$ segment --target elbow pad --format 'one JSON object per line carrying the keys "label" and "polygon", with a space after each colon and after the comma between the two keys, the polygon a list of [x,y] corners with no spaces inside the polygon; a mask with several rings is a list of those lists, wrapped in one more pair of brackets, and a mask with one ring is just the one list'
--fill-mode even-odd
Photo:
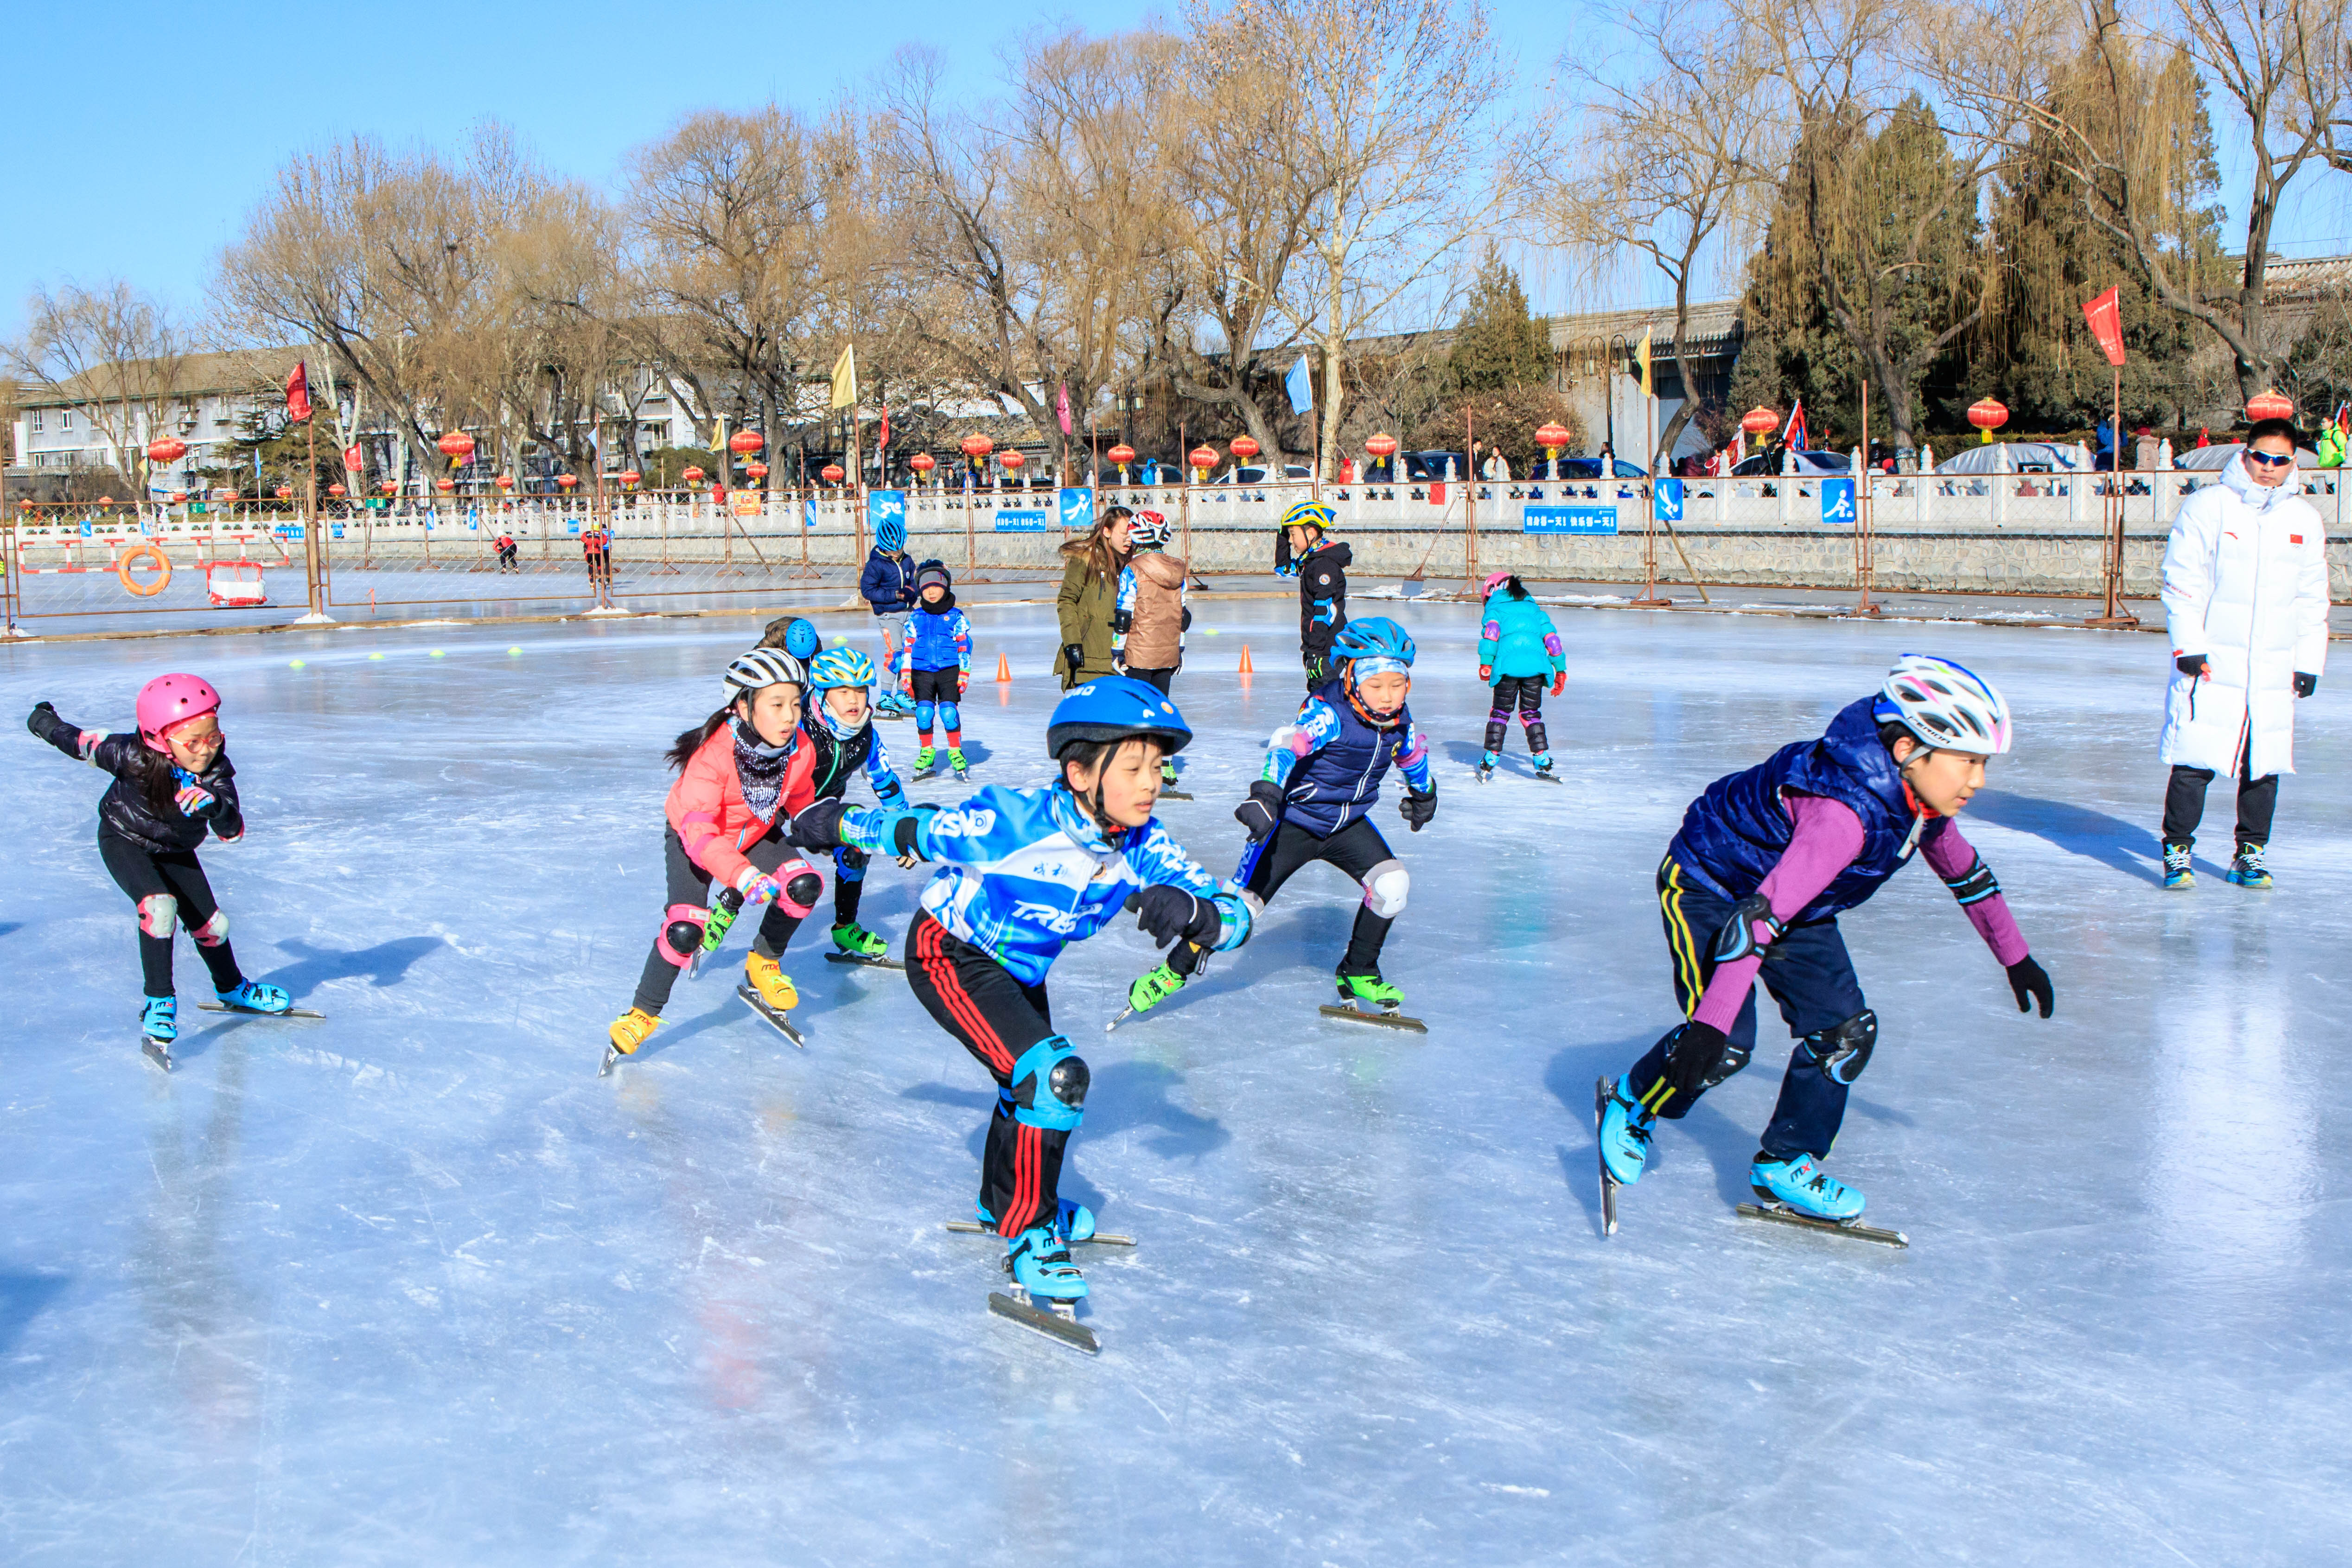
{"label": "elbow pad", "polygon": [[1957,878],[1944,878],[1944,881],[1960,905],[1965,908],[1999,894],[2000,890],[1994,875],[1979,856],[1969,868]]}

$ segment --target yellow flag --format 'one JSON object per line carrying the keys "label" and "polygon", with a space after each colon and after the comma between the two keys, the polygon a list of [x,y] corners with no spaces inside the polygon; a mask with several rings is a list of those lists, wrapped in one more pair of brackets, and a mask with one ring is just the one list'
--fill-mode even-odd
{"label": "yellow flag", "polygon": [[1640,369],[1640,389],[1643,395],[1647,396],[1653,395],[1652,370],[1652,341],[1650,329],[1645,325],[1644,334],[1635,351],[1635,358]]}
{"label": "yellow flag", "polygon": [[855,406],[859,399],[853,344],[845,347],[834,366],[831,376],[832,385],[831,407],[836,409]]}

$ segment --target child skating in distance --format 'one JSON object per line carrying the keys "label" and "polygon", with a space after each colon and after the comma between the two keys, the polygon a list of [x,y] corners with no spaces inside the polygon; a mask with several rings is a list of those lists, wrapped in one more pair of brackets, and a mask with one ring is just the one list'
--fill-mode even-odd
{"label": "child skating in distance", "polygon": [[803,842],[825,842],[832,811],[838,839],[869,855],[910,856],[942,864],[925,889],[904,949],[910,986],[926,1009],[989,1070],[1000,1091],[986,1135],[978,1217],[1004,1238],[1016,1283],[1034,1296],[1068,1302],[1087,1294],[1086,1283],[1069,1259],[1068,1243],[1092,1236],[1095,1218],[1084,1206],[1061,1203],[1057,1184],[1066,1142],[1082,1121],[1089,1068],[1051,1021],[1045,980],[1055,957],[1129,909],[1162,946],[1181,939],[1220,951],[1238,947],[1250,933],[1251,915],[1237,889],[1220,883],[1190,858],[1152,815],[1160,788],[1160,761],[1192,737],[1174,704],[1150,686],[1123,677],[1102,677],[1072,689],[1054,710],[1045,742],[1059,775],[1047,789],[984,786],[946,811],[820,808],[803,818]]}
{"label": "child skating in distance", "polygon": [[925,562],[917,574],[917,605],[907,621],[907,654],[919,748],[915,761],[918,779],[934,772],[933,722],[945,730],[948,762],[958,781],[968,778],[968,764],[961,749],[961,700],[968,686],[973,643],[968,618],[955,605],[950,574],[940,562]]}
{"label": "child skating in distance", "polygon": [[[894,809],[905,807],[908,800],[872,722],[871,690],[878,676],[868,656],[856,648],[837,647],[817,654],[808,666],[809,693],[802,733],[814,754],[813,785],[816,800],[842,801],[854,776],[861,770],[880,805]],[[842,952],[870,963],[887,963],[887,942],[858,923],[857,916],[868,860],[866,852],[844,844],[833,849],[835,863],[833,942]]]}
{"label": "child skating in distance", "polygon": [[[610,1026],[603,1071],[609,1072],[616,1057],[632,1056],[655,1029],[678,974],[705,949],[707,932],[715,923],[721,934],[743,904],[766,904],[758,935],[746,962],[746,978],[772,1019],[782,1019],[798,1002],[796,989],[781,970],[779,957],[823,889],[820,877],[793,848],[788,837],[792,816],[813,804],[814,754],[798,728],[807,676],[798,661],[780,649],[757,648],[732,660],[724,676],[724,702],[704,722],[679,734],[667,759],[681,774],[666,799],[664,915],[629,1008]],[[708,891],[715,884],[725,891],[716,910]]]}
{"label": "child skating in distance", "polygon": [[1335,509],[1320,501],[1304,501],[1289,508],[1278,527],[1276,557],[1276,575],[1296,575],[1298,580],[1301,612],[1301,649],[1307,689],[1313,693],[1331,679],[1332,646],[1347,619],[1347,585],[1344,569],[1352,562],[1349,545],[1326,540],[1326,534],[1337,522]]}
{"label": "child skating in distance", "polygon": [[1522,724],[1538,778],[1555,777],[1540,705],[1547,683],[1555,697],[1565,689],[1566,663],[1562,644],[1549,615],[1530,596],[1518,576],[1498,571],[1486,578],[1484,617],[1478,652],[1480,679],[1491,686],[1493,694],[1477,775],[1482,783],[1491,778],[1498,763],[1514,710]]}
{"label": "child skating in distance", "polygon": [[[1118,674],[1144,681],[1166,694],[1181,664],[1192,616],[1184,602],[1188,563],[1167,552],[1174,532],[1161,513],[1146,510],[1134,514],[1129,531],[1130,555],[1120,573],[1113,622],[1113,666]],[[1163,783],[1173,785],[1176,777],[1172,760],[1163,760]]]}
{"label": "child skating in distance", "polygon": [[141,1021],[150,1055],[169,1070],[169,1046],[178,1036],[173,969],[175,927],[184,927],[195,942],[221,1005],[235,1011],[283,1015],[291,1003],[285,989],[244,978],[228,941],[229,918],[220,908],[194,852],[210,834],[229,844],[243,837],[245,823],[218,715],[221,700],[208,683],[191,674],[169,674],[147,682],[137,695],[135,735],[84,729],[63,719],[47,700],[33,708],[26,728],[68,758],[90,763],[113,778],[100,805],[97,842],[103,865],[135,907],[144,990]]}
{"label": "child skating in distance", "polygon": [[1642,1175],[1656,1118],[1680,1120],[1706,1090],[1744,1068],[1754,1047],[1758,1016],[1752,984],[1760,977],[1797,1041],[1749,1176],[1761,1201],[1812,1219],[1849,1223],[1864,1212],[1864,1194],[1822,1169],[1842,1123],[1850,1088],[1869,1062],[1878,1037],[1836,921],[1869,899],[1916,851],[1944,880],[2001,965],[2021,1012],[2035,1003],[2048,1018],[2055,1000],[2050,978],[2030,953],[1992,875],[1953,820],[1983,783],[1986,760],[2011,749],[2011,715],[1991,684],[1948,659],[1907,654],[1895,664],[1878,693],[1848,705],[1818,739],[1790,743],[1757,767],[1717,780],[1690,805],[1656,875],[1677,1001],[1688,1021],[1670,1031],[1620,1079],[1600,1082],[1598,1120],[1604,1190]]}
{"label": "child skating in distance", "polygon": [[[1337,673],[1302,703],[1297,721],[1273,732],[1261,777],[1234,814],[1250,837],[1236,876],[1254,915],[1258,915],[1296,872],[1317,860],[1331,864],[1361,886],[1363,899],[1335,975],[1342,1006],[1398,1014],[1402,992],[1381,974],[1379,961],[1391,926],[1406,907],[1411,878],[1369,816],[1379,803],[1381,782],[1393,764],[1407,783],[1400,811],[1416,834],[1434,817],[1438,803],[1426,743],[1406,707],[1415,644],[1400,625],[1382,616],[1348,622],[1329,646]],[[1144,1012],[1183,986],[1198,967],[1200,953],[1180,945],[1168,962],[1131,984],[1128,1004],[1133,1012]]]}
{"label": "child skating in distance", "polygon": [[887,517],[877,523],[875,542],[861,574],[860,591],[877,619],[883,637],[885,657],[880,668],[886,679],[877,704],[882,710],[908,713],[914,710],[910,693],[902,689],[907,678],[907,623],[916,603],[916,563],[905,550],[906,531],[903,518]]}

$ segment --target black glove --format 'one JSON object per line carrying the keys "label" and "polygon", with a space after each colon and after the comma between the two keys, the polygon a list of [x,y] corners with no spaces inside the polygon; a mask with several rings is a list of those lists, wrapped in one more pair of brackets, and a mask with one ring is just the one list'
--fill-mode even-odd
{"label": "black glove", "polygon": [[1434,792],[1421,794],[1408,791],[1400,801],[1401,815],[1410,823],[1412,831],[1417,833],[1433,818],[1437,810],[1437,797]]}
{"label": "black glove", "polygon": [[1139,914],[1139,928],[1152,936],[1156,946],[1165,948],[1182,936],[1201,946],[1211,946],[1222,931],[1223,915],[1216,904],[1173,885],[1154,884],[1129,896],[1125,908]]}
{"label": "black glove", "polygon": [[2297,698],[2307,698],[2315,694],[2319,679],[2316,675],[2297,671],[2294,676],[2294,688]]}
{"label": "black glove", "polygon": [[2176,658],[2176,668],[2180,673],[2194,678],[2203,673],[2207,665],[2207,657],[2201,654],[2183,655]]}
{"label": "black glove", "polygon": [[1070,643],[1064,645],[1062,652],[1067,672],[1074,681],[1078,677],[1084,664],[1084,651],[1081,644]]}
{"label": "black glove", "polygon": [[45,700],[33,708],[26,721],[26,727],[33,735],[46,742],[49,740],[53,731],[61,721],[52,704]]}
{"label": "black glove", "polygon": [[2031,954],[2006,967],[2008,977],[2021,1014],[2031,1011],[2031,1002],[2038,1001],[2042,1018],[2052,1017],[2054,1003],[2054,992],[2049,975]]}
{"label": "black glove", "polygon": [[1306,657],[1305,665],[1307,684],[1311,688],[1319,686],[1327,682],[1329,678],[1328,660],[1323,654],[1312,654]]}
{"label": "black glove", "polygon": [[792,820],[787,838],[790,843],[805,849],[828,850],[840,847],[839,823],[846,808],[845,799],[820,799],[805,808]]}
{"label": "black glove", "polygon": [[1244,826],[1252,843],[1262,842],[1273,832],[1284,804],[1284,793],[1280,785],[1262,779],[1251,783],[1249,798],[1236,807],[1234,816]]}

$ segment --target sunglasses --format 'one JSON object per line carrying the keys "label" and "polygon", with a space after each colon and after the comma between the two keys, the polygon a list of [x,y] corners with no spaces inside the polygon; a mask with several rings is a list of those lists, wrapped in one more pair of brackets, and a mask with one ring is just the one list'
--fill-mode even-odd
{"label": "sunglasses", "polygon": [[2294,463],[2295,459],[2293,453],[2283,455],[2273,455],[2248,448],[2242,455],[2249,461],[2269,468],[2283,467]]}

